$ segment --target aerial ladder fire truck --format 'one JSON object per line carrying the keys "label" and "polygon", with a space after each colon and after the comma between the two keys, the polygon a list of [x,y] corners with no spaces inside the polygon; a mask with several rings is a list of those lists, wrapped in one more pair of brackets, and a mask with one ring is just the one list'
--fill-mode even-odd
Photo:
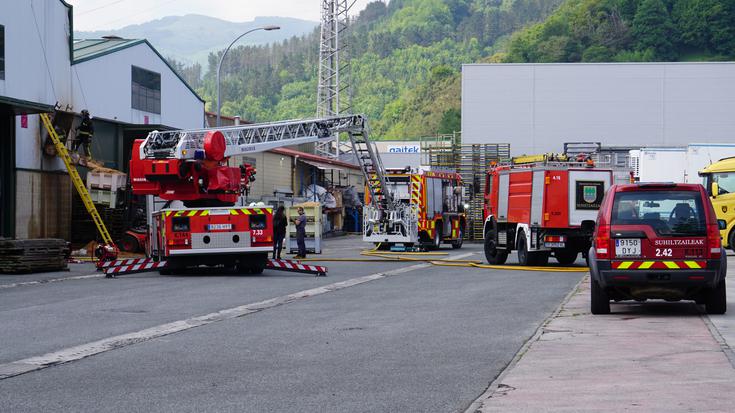
{"label": "aerial ladder fire truck", "polygon": [[228,161],[234,156],[260,152],[280,147],[326,141],[341,133],[347,134],[355,153],[373,200],[366,210],[371,222],[376,223],[385,232],[400,231],[400,225],[411,212],[410,208],[395,201],[392,193],[385,190],[385,176],[378,156],[369,140],[367,120],[363,115],[345,115],[316,119],[245,125],[213,129],[153,131],[143,140],[135,140],[130,164],[131,186],[135,195],[154,195],[166,201],[182,201],[184,206],[180,208],[169,206],[155,212],[149,229],[148,256],[167,264],[161,270],[168,272],[184,267],[202,265],[222,265],[235,267],[251,273],[261,273],[269,262],[267,255],[273,246],[272,208],[268,207],[244,207],[235,205],[253,178],[254,168],[248,165],[229,166]]}
{"label": "aerial ladder fire truck", "polygon": [[484,195],[484,248],[487,261],[491,264],[504,264],[510,252],[516,250],[520,265],[545,265],[552,254],[560,264],[567,265],[574,263],[580,252],[585,256],[590,246],[596,218],[604,193],[612,184],[612,170],[596,168],[590,158],[568,158],[563,155],[548,154],[518,157],[508,164],[492,165],[486,175],[486,183]]}
{"label": "aerial ladder fire truck", "polygon": [[[379,244],[381,248],[392,248],[396,243],[408,248],[417,245],[437,249],[443,244],[451,244],[453,248],[461,248],[466,227],[465,206],[463,198],[462,178],[458,173],[434,171],[417,171],[406,168],[401,170],[389,169],[385,176],[387,188],[397,202],[408,207],[406,214],[406,222],[398,226],[399,230],[388,233],[380,230],[378,222],[368,220],[364,228],[365,240]],[[370,193],[366,190],[366,204],[370,204]]]}

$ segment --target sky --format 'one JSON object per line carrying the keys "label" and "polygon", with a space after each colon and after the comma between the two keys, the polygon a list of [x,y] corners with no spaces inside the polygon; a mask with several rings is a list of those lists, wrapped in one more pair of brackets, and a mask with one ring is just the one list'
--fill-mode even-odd
{"label": "sky", "polygon": [[[321,0],[65,0],[74,6],[74,30],[79,31],[110,30],[133,24],[138,24],[171,15],[200,14],[236,22],[250,21],[259,16],[270,16],[291,17],[315,21],[319,21]],[[356,0],[350,14],[356,14],[372,0]]]}

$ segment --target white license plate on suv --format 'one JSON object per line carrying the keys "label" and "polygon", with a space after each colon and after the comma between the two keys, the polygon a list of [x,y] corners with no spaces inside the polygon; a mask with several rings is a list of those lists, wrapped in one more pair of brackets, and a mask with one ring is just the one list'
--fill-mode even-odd
{"label": "white license plate on suv", "polygon": [[641,239],[615,239],[615,255],[618,257],[639,257],[641,254]]}

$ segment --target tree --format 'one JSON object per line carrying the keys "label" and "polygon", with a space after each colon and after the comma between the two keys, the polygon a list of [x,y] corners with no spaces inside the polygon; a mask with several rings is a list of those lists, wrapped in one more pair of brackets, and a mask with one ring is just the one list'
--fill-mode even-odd
{"label": "tree", "polygon": [[674,33],[674,27],[667,8],[662,0],[643,0],[637,10],[634,18],[631,32],[636,44],[636,50],[641,51],[652,49],[658,59],[667,61],[674,60],[677,55],[672,41],[672,37]]}
{"label": "tree", "polygon": [[462,130],[461,129],[461,113],[460,109],[456,108],[451,108],[445,111],[439,124],[438,134],[448,134]]}

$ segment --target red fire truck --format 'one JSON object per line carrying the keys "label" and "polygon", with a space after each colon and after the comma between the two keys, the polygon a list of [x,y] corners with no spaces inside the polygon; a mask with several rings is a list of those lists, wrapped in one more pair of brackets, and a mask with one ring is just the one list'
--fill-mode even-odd
{"label": "red fire truck", "polygon": [[[463,198],[462,179],[458,173],[431,171],[413,172],[408,169],[401,170],[387,169],[385,177],[387,190],[392,193],[394,198],[402,204],[410,207],[411,213],[407,215],[401,231],[388,232],[378,230],[380,224],[370,219],[364,220],[363,240],[388,247],[398,243],[408,247],[419,244],[438,249],[442,244],[451,244],[453,248],[461,248],[466,226],[465,207]],[[370,193],[366,189],[366,204],[370,204]]]}
{"label": "red fire truck", "polygon": [[332,140],[337,132],[366,133],[366,121],[362,115],[346,115],[337,117],[237,126],[228,128],[151,132],[146,139],[135,141],[130,165],[132,190],[135,195],[154,195],[166,201],[182,201],[183,207],[165,207],[153,213],[148,235],[148,255],[166,263],[163,271],[169,272],[186,266],[207,265],[235,266],[244,271],[259,273],[267,266],[267,255],[273,246],[272,208],[235,206],[240,197],[247,191],[255,173],[254,167],[246,164],[235,166],[228,165],[232,156],[258,152],[283,146]]}
{"label": "red fire truck", "polygon": [[596,169],[592,163],[551,160],[555,157],[525,157],[529,161],[491,167],[486,176],[484,211],[484,248],[487,261],[491,264],[504,264],[510,251],[517,250],[519,263],[523,265],[545,265],[552,254],[560,264],[567,265],[575,262],[580,251],[585,257],[590,246],[597,212],[605,192],[612,182],[612,170]]}

